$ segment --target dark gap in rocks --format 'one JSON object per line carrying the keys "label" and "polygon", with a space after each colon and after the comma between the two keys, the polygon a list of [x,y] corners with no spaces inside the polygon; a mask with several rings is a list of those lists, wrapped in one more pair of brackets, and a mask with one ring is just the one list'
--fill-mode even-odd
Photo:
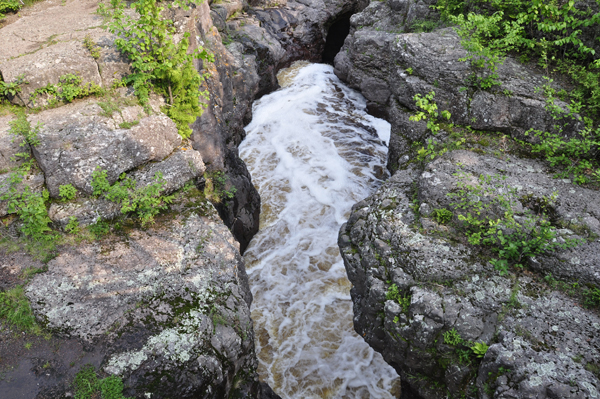
{"label": "dark gap in rocks", "polygon": [[344,43],[345,39],[348,35],[350,30],[350,18],[354,13],[346,13],[338,17],[331,25],[328,30],[325,47],[322,56],[322,62],[332,65],[335,57],[342,47]]}

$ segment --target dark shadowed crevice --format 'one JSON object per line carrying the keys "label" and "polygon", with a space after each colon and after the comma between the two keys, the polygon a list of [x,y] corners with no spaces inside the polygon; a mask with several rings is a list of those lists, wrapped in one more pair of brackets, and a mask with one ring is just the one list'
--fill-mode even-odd
{"label": "dark shadowed crevice", "polygon": [[354,13],[346,13],[337,18],[331,25],[328,30],[325,47],[322,56],[322,62],[333,65],[334,58],[340,50],[344,43],[345,39],[348,35],[350,30],[350,18]]}

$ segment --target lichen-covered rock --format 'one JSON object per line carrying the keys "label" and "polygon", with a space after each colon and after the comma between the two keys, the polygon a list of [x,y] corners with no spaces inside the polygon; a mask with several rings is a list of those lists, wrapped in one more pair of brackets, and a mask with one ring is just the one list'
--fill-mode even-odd
{"label": "lichen-covered rock", "polygon": [[139,122],[130,128],[121,128],[115,119],[107,116],[96,100],[91,99],[44,111],[30,117],[32,125],[41,124],[38,136],[39,143],[33,150],[34,156],[45,174],[47,187],[52,197],[58,197],[60,185],[70,184],[88,195],[92,194],[91,175],[99,167],[107,171],[107,180],[113,184],[121,174],[150,161],[161,161],[180,145],[182,140],[173,121],[163,114],[146,116],[143,112],[137,115]]}
{"label": "lichen-covered rock", "polygon": [[[430,163],[422,171],[413,165],[397,172],[372,196],[355,205],[348,221],[341,229],[339,243],[352,288],[355,330],[396,369],[402,378],[406,392],[412,392],[423,398],[440,398],[449,392],[452,397],[507,398],[599,398],[600,378],[596,373],[600,356],[600,318],[597,311],[583,308],[576,300],[547,285],[544,276],[549,275],[598,287],[600,283],[600,242],[595,238],[600,231],[597,221],[600,216],[600,200],[596,193],[549,177],[542,163],[510,157],[504,160],[467,151],[453,151]],[[501,277],[489,261],[489,255],[465,244],[453,228],[438,224],[430,215],[432,209],[451,208],[448,193],[457,192],[458,171],[462,171],[464,181],[476,180],[479,175],[503,175],[507,186],[515,188],[519,198],[540,198],[558,193],[551,211],[554,222],[562,221],[573,228],[587,226],[588,234],[581,246],[532,259],[526,271]],[[462,346],[451,343],[454,332],[465,343],[483,342],[491,347],[479,361],[467,344]],[[559,240],[578,235],[569,229],[557,230]],[[405,302],[389,298],[392,284]],[[517,218],[529,203],[515,204]],[[415,214],[414,200],[421,202],[422,215]]]}
{"label": "lichen-covered rock", "polygon": [[[181,188],[188,182],[194,181],[203,175],[205,168],[199,153],[191,149],[176,152],[166,159],[160,162],[147,164],[126,176],[136,181],[136,188],[143,188],[155,183],[158,176],[162,175],[162,186],[161,195],[168,195]],[[100,220],[109,220],[121,215],[121,207],[116,203],[108,201],[102,197],[96,198],[81,197],[69,202],[55,202],[51,204],[48,213],[51,220],[59,227],[65,228],[73,216],[76,218],[79,226],[89,225]]]}
{"label": "lichen-covered rock", "polygon": [[242,391],[251,397],[257,397],[260,389],[256,376],[252,323],[249,310],[251,296],[244,267],[237,244],[208,202],[206,217],[194,213],[163,219],[145,231],[135,230],[129,233],[126,241],[110,238],[98,243],[91,243],[63,249],[56,258],[49,262],[47,272],[36,276],[25,291],[36,315],[48,329],[64,339],[79,339],[92,350],[102,352],[100,364],[103,371],[123,378],[129,395],[141,397],[150,392],[153,398],[174,397],[224,398]]}

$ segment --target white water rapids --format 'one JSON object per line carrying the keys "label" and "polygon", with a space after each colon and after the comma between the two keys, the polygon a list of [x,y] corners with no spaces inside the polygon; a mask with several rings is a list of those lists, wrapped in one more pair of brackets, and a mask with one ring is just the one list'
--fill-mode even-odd
{"label": "white water rapids", "polygon": [[390,128],[389,123],[366,114],[364,97],[341,84],[329,65],[297,63],[278,75],[282,89],[263,97],[254,104],[252,123],[246,127],[247,136],[240,148],[240,155],[247,165],[262,199],[260,229],[244,255],[254,301],[252,307],[260,376],[283,398],[393,398],[398,396],[400,382],[396,372],[354,332],[352,322],[352,304],[349,292],[351,287],[337,245],[337,236],[342,223],[346,221],[352,205],[368,196],[384,175],[387,147],[381,142],[389,140]]}

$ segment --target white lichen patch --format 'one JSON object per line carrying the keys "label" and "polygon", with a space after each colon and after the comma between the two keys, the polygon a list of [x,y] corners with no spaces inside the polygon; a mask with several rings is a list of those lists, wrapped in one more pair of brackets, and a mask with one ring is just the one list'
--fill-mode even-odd
{"label": "white lichen patch", "polygon": [[147,360],[155,356],[162,356],[174,363],[180,365],[190,360],[194,356],[196,356],[195,350],[201,346],[200,342],[206,338],[210,338],[211,332],[211,323],[207,316],[204,315],[196,310],[192,310],[188,314],[176,327],[165,329],[160,334],[150,337],[142,349],[135,351],[130,351],[112,356],[104,368],[107,373],[121,376],[126,372],[134,370],[138,368]]}

